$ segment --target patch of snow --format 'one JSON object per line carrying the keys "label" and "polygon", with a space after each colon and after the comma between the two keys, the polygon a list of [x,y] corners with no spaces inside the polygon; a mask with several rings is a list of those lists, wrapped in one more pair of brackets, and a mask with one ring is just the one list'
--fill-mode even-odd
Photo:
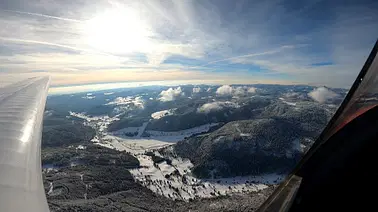
{"label": "patch of snow", "polygon": [[280,100],[284,103],[291,106],[296,106],[297,103],[293,102],[289,102],[284,99],[285,98],[280,97],[279,100]]}
{"label": "patch of snow", "polygon": [[139,138],[135,139],[131,138],[124,138],[111,135],[105,135],[101,140],[101,142],[97,142],[96,144],[109,148],[114,149],[121,151],[126,151],[136,155],[137,154],[141,154],[151,150],[157,149],[171,145],[173,144],[171,143],[170,143],[153,139],[149,139]]}
{"label": "patch of snow", "polygon": [[93,99],[97,97],[95,96],[85,96],[81,98],[85,99]]}
{"label": "patch of snow", "polygon": [[249,133],[240,133],[240,136],[243,137],[248,137],[252,135]]}
{"label": "patch of snow", "polygon": [[85,150],[86,148],[86,146],[80,145],[79,145],[75,148],[81,150]]}
{"label": "patch of snow", "polygon": [[303,144],[300,144],[301,152],[304,152],[307,146]]}
{"label": "patch of snow", "polygon": [[255,176],[238,177],[215,179],[199,179],[193,176],[190,169],[194,165],[188,160],[184,160],[180,158],[170,158],[172,161],[172,165],[168,165],[165,161],[159,164],[154,164],[150,156],[142,155],[137,156],[142,168],[134,169],[130,170],[131,173],[138,182],[152,191],[156,193],[172,199],[178,199],[186,201],[190,199],[203,198],[208,198],[236,193],[247,192],[255,192],[266,188],[271,184],[276,184],[283,180],[285,176],[274,174]]}
{"label": "patch of snow", "polygon": [[85,120],[84,125],[89,126],[97,130],[98,130],[99,133],[104,133],[108,127],[108,125],[114,121],[119,120],[118,116],[111,117],[107,116],[96,116],[92,117],[88,116],[83,113],[77,113],[70,111],[69,112],[70,116],[76,117]]}
{"label": "patch of snow", "polygon": [[47,195],[51,195],[53,192],[53,187],[54,189],[53,184],[52,182],[48,183],[50,184],[49,190],[47,194]]}
{"label": "patch of snow", "polygon": [[224,136],[218,136],[215,140],[214,138],[214,142],[218,142],[222,140],[222,139],[226,137]]}
{"label": "patch of snow", "polygon": [[[208,113],[212,111],[216,111],[221,110],[224,108],[236,108],[241,107],[236,103],[228,101],[224,102],[216,101],[215,102],[207,103],[198,108],[197,111],[199,113]],[[206,98],[205,96],[204,98]]]}
{"label": "patch of snow", "polygon": [[285,103],[292,106],[296,106],[296,103],[291,102],[283,101]]}
{"label": "patch of snow", "polygon": [[127,97],[118,97],[116,98],[112,101],[105,104],[106,105],[128,105],[132,104],[137,107],[143,109],[144,107],[144,102],[141,96],[140,98],[139,96],[134,98],[134,97],[129,96]]}
{"label": "patch of snow", "polygon": [[152,113],[151,116],[154,119],[159,119],[165,116],[168,116],[173,114],[173,112],[178,108],[171,108],[173,109],[164,110]]}

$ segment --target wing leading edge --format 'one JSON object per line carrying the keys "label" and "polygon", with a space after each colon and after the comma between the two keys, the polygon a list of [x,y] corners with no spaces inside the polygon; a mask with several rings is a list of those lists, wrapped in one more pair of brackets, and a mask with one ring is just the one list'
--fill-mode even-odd
{"label": "wing leading edge", "polygon": [[43,185],[41,169],[41,141],[43,117],[49,84],[49,76],[42,78],[32,78],[10,85],[6,87],[0,88],[0,211],[49,211]]}

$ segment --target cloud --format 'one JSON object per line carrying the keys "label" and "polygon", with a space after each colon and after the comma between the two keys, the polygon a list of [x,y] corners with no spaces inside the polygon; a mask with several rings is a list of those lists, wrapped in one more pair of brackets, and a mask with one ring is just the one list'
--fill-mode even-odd
{"label": "cloud", "polygon": [[[295,4],[271,0],[263,1],[235,1],[231,3],[227,1],[147,1],[129,1],[125,3],[121,1],[101,1],[94,4],[88,0],[74,2],[58,1],[22,0],[16,1],[6,0],[1,4],[0,23],[0,66],[2,83],[11,80],[9,72],[19,77],[42,75],[32,70],[44,70],[52,76],[52,85],[108,83],[113,82],[151,80],[207,80],[215,84],[269,83],[326,85],[332,87],[346,87],[350,86],[364,62],[376,39],[378,18],[376,1],[357,1],[347,4],[331,1],[316,2],[307,0]],[[289,27],[281,23],[291,23]],[[243,93],[240,88],[236,93]],[[176,56],[181,59],[173,61]]]}
{"label": "cloud", "polygon": [[192,92],[194,93],[198,93],[201,92],[201,88],[199,87],[194,87]]}
{"label": "cloud", "polygon": [[233,91],[233,88],[231,86],[227,85],[224,85],[220,87],[216,90],[216,94],[219,95],[232,95]]}
{"label": "cloud", "polygon": [[249,87],[247,90],[248,93],[256,93],[256,90],[258,90],[254,87]]}
{"label": "cloud", "polygon": [[309,93],[308,94],[311,98],[320,103],[324,103],[339,96],[338,94],[330,90],[325,87],[320,87],[315,89]]}
{"label": "cloud", "polygon": [[22,14],[26,15],[37,16],[41,17],[54,19],[66,21],[75,22],[82,22],[84,21],[73,19],[65,18],[54,16],[47,15],[43,14],[35,13],[26,12],[13,10],[2,10],[1,8],[2,11],[14,13]]}
{"label": "cloud", "polygon": [[251,93],[255,93],[256,92],[256,88],[252,87],[241,86],[237,86],[235,87],[227,85],[222,85],[224,86],[219,87],[216,92],[217,95],[230,96],[243,96]]}
{"label": "cloud", "polygon": [[236,87],[235,89],[234,87],[232,94],[233,92],[233,95],[237,96],[241,96],[245,95],[246,91],[245,88],[241,87]]}
{"label": "cloud", "polygon": [[208,113],[213,111],[217,111],[221,110],[225,108],[235,108],[239,107],[239,105],[233,102],[225,101],[227,102],[215,102],[207,103],[198,108],[197,111],[199,113]]}
{"label": "cloud", "polygon": [[243,63],[245,61],[243,60],[248,60],[252,57],[262,56],[274,54],[284,51],[286,49],[296,48],[296,46],[288,46],[284,45],[286,46],[282,46],[276,49],[263,52],[253,53],[242,55],[226,58],[209,62],[198,67],[204,67],[213,64],[226,61],[230,61],[238,63],[239,62]]}
{"label": "cloud", "polygon": [[176,99],[176,97],[177,97],[183,94],[182,91],[181,87],[176,87],[178,88],[170,88],[166,90],[161,91],[159,100],[162,101],[172,101]]}

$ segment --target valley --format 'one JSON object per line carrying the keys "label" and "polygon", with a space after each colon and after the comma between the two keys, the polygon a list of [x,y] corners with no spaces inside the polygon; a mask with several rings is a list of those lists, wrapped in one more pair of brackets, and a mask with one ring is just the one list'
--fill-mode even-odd
{"label": "valley", "polygon": [[[61,121],[94,130],[90,136],[69,145],[59,143],[58,147],[44,149],[51,155],[43,161],[59,165],[44,171],[50,176],[46,188],[50,199],[61,206],[62,200],[58,198],[63,192],[54,180],[59,173],[76,173],[71,176],[80,176],[78,183],[84,186],[83,193],[73,199],[88,201],[94,198],[102,198],[109,194],[93,195],[93,182],[85,182],[88,170],[96,170],[105,165],[118,167],[126,162],[119,162],[111,154],[126,154],[132,161],[137,161],[134,166],[123,167],[131,180],[129,186],[121,187],[119,192],[130,186],[135,187],[149,195],[157,195],[161,201],[167,202],[178,199],[184,208],[192,207],[191,202],[201,203],[206,201],[221,202],[223,198],[242,195],[249,200],[259,198],[258,194],[267,194],[280,183],[312,144],[335,110],[341,98],[336,98],[326,103],[318,103],[305,94],[314,88],[293,86],[264,86],[258,85],[251,90],[249,86],[230,87],[238,93],[219,94],[216,88],[210,89],[202,87],[200,92],[192,92],[191,86],[181,86],[181,94],[168,99],[162,97],[163,92],[155,91],[163,88],[148,88],[137,90],[90,93],[97,98],[84,98],[79,94],[57,98],[81,99],[78,101],[98,101],[98,103],[70,105],[56,107],[55,103],[49,105],[48,122],[55,119],[58,114]],[[96,146],[97,150],[110,149],[111,155],[99,157],[86,152]],[[54,148],[58,148],[61,159],[56,161],[58,153]],[[74,204],[70,199],[63,204]],[[55,125],[44,128],[54,130]],[[86,202],[79,202],[83,207]],[[113,192],[118,192],[110,187]]]}

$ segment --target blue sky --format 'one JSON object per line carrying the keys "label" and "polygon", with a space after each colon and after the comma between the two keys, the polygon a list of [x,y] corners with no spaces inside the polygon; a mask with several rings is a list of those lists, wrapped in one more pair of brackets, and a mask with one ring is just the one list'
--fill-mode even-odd
{"label": "blue sky", "polygon": [[243,0],[213,0],[111,1],[82,0],[78,1],[29,0],[0,0],[0,77],[4,83],[15,81],[25,77],[45,75],[52,75],[52,86],[61,86],[100,83],[145,81],[179,81],[215,84],[267,83],[324,85],[332,87],[349,87],[360,70],[378,36],[378,1],[337,1],[315,0],[293,1],[271,0],[265,1]]}

